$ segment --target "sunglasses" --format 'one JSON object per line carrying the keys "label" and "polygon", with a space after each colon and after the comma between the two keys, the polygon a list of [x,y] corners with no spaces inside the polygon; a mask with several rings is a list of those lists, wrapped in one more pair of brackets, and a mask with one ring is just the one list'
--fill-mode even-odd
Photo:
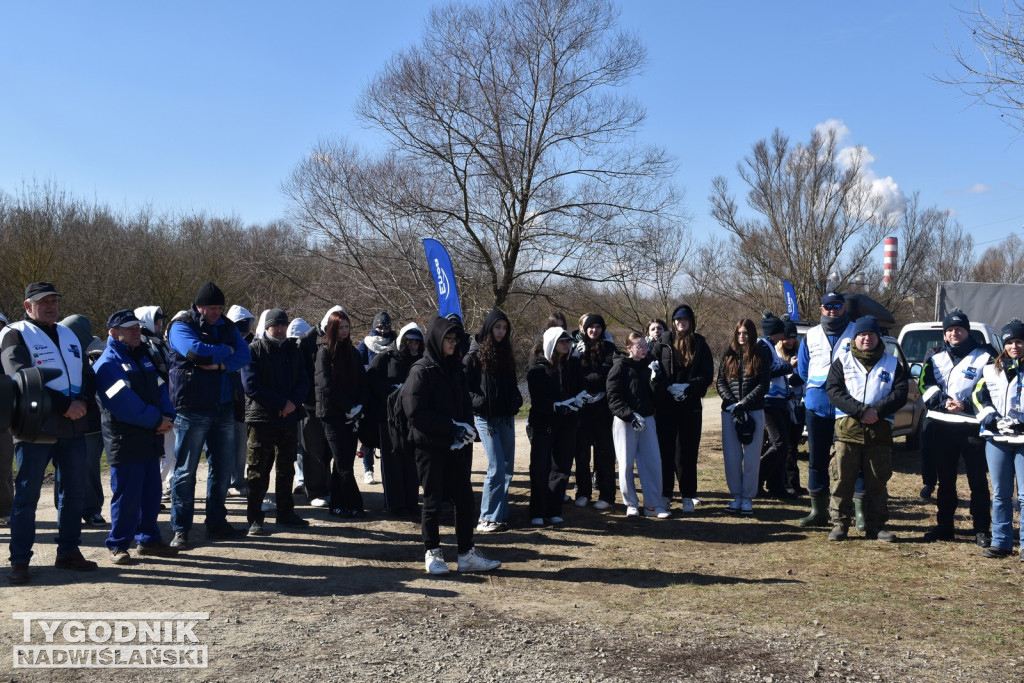
{"label": "sunglasses", "polygon": [[845,305],[841,303],[829,303],[831,304],[826,304],[821,307],[827,310],[832,311],[836,311],[841,310]]}

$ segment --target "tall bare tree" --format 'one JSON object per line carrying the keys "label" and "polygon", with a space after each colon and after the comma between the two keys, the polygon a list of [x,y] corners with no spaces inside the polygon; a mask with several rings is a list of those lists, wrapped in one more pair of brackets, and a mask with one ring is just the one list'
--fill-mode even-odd
{"label": "tall bare tree", "polygon": [[[381,167],[401,169],[386,196],[373,196],[375,210],[387,210],[377,237],[385,242],[405,233],[441,238],[484,306],[501,306],[512,297],[532,297],[563,277],[605,282],[615,267],[609,246],[641,236],[642,226],[656,220],[675,221],[681,200],[668,181],[675,167],[662,149],[640,145],[635,137],[646,113],[637,101],[622,94],[622,89],[644,64],[646,52],[635,35],[617,29],[618,12],[608,0],[499,0],[479,5],[456,4],[431,10],[421,43],[395,55],[365,89],[357,110],[362,119],[385,134],[389,150]],[[309,204],[301,207],[306,222],[331,223],[336,236],[350,235],[352,221],[367,221],[366,212],[328,214]],[[361,193],[324,186],[320,194],[358,199]],[[303,203],[309,195],[294,183],[288,194]],[[341,183],[356,182],[358,176],[339,174],[332,179]]]}
{"label": "tall bare tree", "polygon": [[987,248],[977,262],[974,269],[974,280],[981,282],[1024,283],[1024,242],[1016,234],[1011,234],[997,245]]}
{"label": "tall bare tree", "polygon": [[1024,133],[1024,0],[1006,0],[998,13],[990,13],[979,3],[963,13],[963,23],[970,33],[968,46],[950,45],[950,54],[958,66],[938,80],[957,87],[966,94],[985,104],[996,108],[1005,123]]}
{"label": "tall bare tree", "polygon": [[867,267],[872,252],[896,224],[897,217],[863,177],[864,153],[858,148],[840,158],[839,137],[834,128],[813,130],[809,143],[793,143],[776,128],[770,140],[763,139],[754,144],[750,155],[737,165],[738,174],[747,187],[746,204],[757,215],[741,216],[738,202],[730,192],[727,180],[720,176],[712,180],[711,214],[732,236],[733,276],[723,283],[724,294],[768,308],[778,309],[782,299],[780,280],[792,281],[801,311],[815,310],[822,290],[833,274],[838,274],[838,287],[845,287],[851,276]]}

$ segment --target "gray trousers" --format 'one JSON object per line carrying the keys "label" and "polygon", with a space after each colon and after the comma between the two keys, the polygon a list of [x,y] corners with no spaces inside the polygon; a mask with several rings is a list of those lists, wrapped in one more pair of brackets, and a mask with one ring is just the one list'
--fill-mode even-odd
{"label": "gray trousers", "polygon": [[634,479],[634,463],[638,474],[646,507],[655,508],[665,507],[667,501],[662,494],[662,473],[661,458],[654,416],[645,417],[645,428],[639,432],[633,430],[631,423],[617,417],[613,418],[612,429],[613,443],[618,463],[619,485],[623,500],[627,506],[640,507]]}

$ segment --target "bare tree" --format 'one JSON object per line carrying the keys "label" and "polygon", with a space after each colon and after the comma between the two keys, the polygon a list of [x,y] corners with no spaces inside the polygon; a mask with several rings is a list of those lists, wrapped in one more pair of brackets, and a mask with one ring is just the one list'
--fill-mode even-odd
{"label": "bare tree", "polygon": [[[646,113],[636,101],[621,94],[621,89],[643,66],[646,53],[636,36],[616,29],[617,11],[608,0],[500,0],[482,5],[453,5],[431,10],[421,43],[394,56],[364,91],[357,111],[364,121],[386,134],[389,146],[388,164],[403,170],[400,182],[375,206],[389,210],[388,241],[401,229],[442,239],[479,294],[486,292],[486,306],[501,306],[512,296],[532,296],[563,277],[605,282],[611,267],[609,246],[640,236],[640,226],[658,219],[674,221],[681,200],[667,181],[675,168],[662,149],[639,145],[635,136]],[[352,217],[340,214],[315,220],[342,225]],[[340,193],[356,199],[355,191]]]}
{"label": "bare tree", "polygon": [[979,259],[974,269],[974,280],[980,282],[1024,283],[1024,242],[1016,234],[1011,234],[997,245],[987,248]]}
{"label": "bare tree", "polygon": [[937,80],[957,87],[964,93],[985,104],[996,108],[1005,122],[1016,130],[1024,132],[1024,0],[1006,0],[998,14],[990,14],[978,3],[972,9],[963,12],[962,22],[970,33],[970,46],[950,45],[950,55],[956,62],[958,68]]}
{"label": "bare tree", "polygon": [[737,167],[740,177],[749,189],[745,202],[758,216],[744,218],[724,176],[713,179],[711,215],[732,234],[732,271],[725,294],[765,307],[777,309],[782,298],[781,279],[793,282],[801,311],[817,309],[817,300],[831,275],[838,274],[836,286],[845,287],[851,275],[868,267],[871,253],[893,229],[897,216],[888,210],[883,199],[863,177],[864,153],[859,147],[839,158],[838,135],[834,129],[815,129],[808,144],[794,144],[776,128],[770,140],[755,142],[751,153]]}

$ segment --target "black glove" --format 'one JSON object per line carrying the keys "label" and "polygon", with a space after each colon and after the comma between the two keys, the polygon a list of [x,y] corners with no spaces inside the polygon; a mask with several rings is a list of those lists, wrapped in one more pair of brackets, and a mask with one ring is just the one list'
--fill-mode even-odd
{"label": "black glove", "polygon": [[991,413],[984,418],[981,422],[982,429],[992,432],[998,432],[998,424],[999,416],[995,413]]}
{"label": "black glove", "polygon": [[787,377],[787,382],[788,386],[795,388],[805,385],[805,380],[795,372]]}
{"label": "black glove", "polygon": [[464,441],[468,439],[469,435],[469,431],[464,427],[458,424],[453,424],[452,427],[452,433],[451,431],[453,441]]}
{"label": "black glove", "polygon": [[739,422],[743,422],[747,419],[747,414],[744,408],[740,405],[736,404],[731,412],[735,420]]}
{"label": "black glove", "polygon": [[946,402],[949,397],[943,392],[939,391],[928,400],[925,404],[927,408],[935,410],[940,408],[944,408]]}
{"label": "black glove", "polygon": [[568,415],[573,411],[569,405],[559,403],[554,406],[555,413],[558,415]]}

